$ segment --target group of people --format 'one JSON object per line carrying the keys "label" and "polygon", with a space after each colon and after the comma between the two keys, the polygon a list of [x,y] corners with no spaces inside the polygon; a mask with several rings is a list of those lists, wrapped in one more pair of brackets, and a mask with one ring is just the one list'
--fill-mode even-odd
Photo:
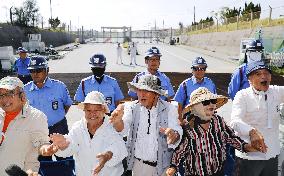
{"label": "group of people", "polygon": [[[136,55],[138,54],[137,47],[137,43],[133,42],[130,42],[128,48],[128,53],[130,56],[130,65],[138,65],[136,59]],[[116,64],[123,64],[122,57],[122,48],[120,44],[121,43],[118,43],[116,49],[117,57]]]}
{"label": "group of people", "polygon": [[[129,90],[127,94],[131,97],[131,101],[120,104],[124,97],[116,79],[105,74],[106,58],[103,54],[96,54],[91,57],[89,62],[93,75],[81,80],[75,95],[74,100],[79,103],[78,107],[84,111],[85,117],[73,124],[69,132],[65,115],[73,102],[64,83],[48,77],[48,63],[42,56],[34,56],[30,58],[27,68],[33,80],[24,85],[18,73],[19,78],[11,77],[5,77],[0,80],[0,106],[3,111],[0,115],[0,129],[2,129],[2,139],[0,143],[0,158],[6,161],[0,163],[0,174],[5,173],[5,169],[14,163],[25,170],[37,172],[39,168],[39,162],[54,154],[58,160],[74,156],[77,176],[93,175],[112,176],[128,175],[141,176],[173,176],[178,173],[182,175],[212,175],[216,176],[230,174],[227,167],[228,148],[236,149],[234,167],[233,171],[234,175],[251,175],[255,176],[266,175],[278,175],[278,156],[280,152],[279,131],[279,123],[280,117],[279,106],[284,100],[284,87],[278,86],[270,86],[271,78],[271,69],[261,61],[261,45],[255,40],[248,44],[247,61],[244,69],[240,69],[243,65],[233,74],[228,93],[233,102],[230,124],[215,112],[228,101],[227,97],[216,94],[216,87],[212,80],[204,75],[208,66],[204,57],[196,57],[191,64],[192,76],[181,83],[175,94],[169,78],[159,70],[161,54],[157,47],[152,47],[145,53],[145,62],[147,69],[143,72],[137,74],[132,81],[127,83]],[[246,88],[242,83],[246,79],[248,83]],[[174,99],[178,104],[172,103]]]}

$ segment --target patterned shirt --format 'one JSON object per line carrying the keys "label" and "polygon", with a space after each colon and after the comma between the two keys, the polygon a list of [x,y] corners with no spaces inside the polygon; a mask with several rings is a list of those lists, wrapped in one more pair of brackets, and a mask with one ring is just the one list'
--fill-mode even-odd
{"label": "patterned shirt", "polygon": [[239,150],[244,151],[244,146],[246,143],[242,139],[235,135],[234,131],[226,124],[223,118],[215,114],[214,114],[211,120],[208,130],[206,130],[202,127],[198,121],[200,119],[197,117],[195,118],[192,127],[187,124],[184,128],[184,135],[180,144],[176,149],[173,155],[172,162],[173,166],[178,166],[182,158],[185,158],[185,175],[197,175],[201,176],[206,175],[211,175],[218,172],[222,170],[224,163],[226,159],[226,143],[231,144],[235,148]]}

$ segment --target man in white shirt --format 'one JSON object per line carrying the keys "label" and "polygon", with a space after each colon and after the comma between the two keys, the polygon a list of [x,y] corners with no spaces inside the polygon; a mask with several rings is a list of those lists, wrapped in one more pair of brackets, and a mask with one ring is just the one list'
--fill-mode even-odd
{"label": "man in white shirt", "polygon": [[261,175],[278,176],[278,155],[280,154],[279,125],[280,116],[279,107],[284,100],[284,86],[274,86],[270,85],[271,79],[271,70],[261,61],[248,63],[246,74],[250,83],[250,87],[239,91],[234,98],[231,117],[231,127],[237,132],[239,136],[247,142],[250,141],[254,147],[263,151],[265,153],[259,152],[253,152],[243,153],[236,150],[236,162],[235,171],[237,175],[245,176],[250,175],[256,176]]}
{"label": "man in white shirt", "polygon": [[117,52],[117,59],[116,64],[118,64],[119,63],[119,59],[120,60],[120,64],[123,64],[122,59],[122,48],[119,42],[116,48]]}
{"label": "man in white shirt", "polygon": [[55,155],[62,157],[67,157],[73,155],[76,162],[76,176],[88,176],[92,175],[101,176],[120,176],[123,172],[122,160],[127,156],[127,152],[124,141],[109,122],[109,117],[104,113],[110,113],[104,97],[100,92],[93,91],[88,93],[84,101],[78,105],[78,106],[84,110],[85,114],[85,118],[82,119],[74,124],[68,135],[54,134],[50,136],[53,145],[57,146],[60,150]]}
{"label": "man in white shirt", "polygon": [[178,123],[178,113],[176,107],[168,102],[161,99],[159,95],[167,96],[167,92],[161,88],[161,82],[157,76],[148,74],[140,77],[138,83],[130,82],[127,83],[130,90],[135,91],[138,96],[138,100],[129,103],[125,103],[124,108],[124,113],[122,118],[114,115],[117,109],[112,115],[111,121],[117,131],[120,131],[128,137],[127,142],[128,155],[127,162],[128,167],[127,170],[132,170],[134,176],[158,176],[165,175],[166,170],[170,165],[173,151],[179,143],[182,135],[182,129]]}

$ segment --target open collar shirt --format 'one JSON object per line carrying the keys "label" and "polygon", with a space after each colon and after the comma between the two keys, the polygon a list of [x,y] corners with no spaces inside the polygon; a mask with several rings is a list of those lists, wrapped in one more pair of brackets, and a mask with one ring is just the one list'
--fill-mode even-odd
{"label": "open collar shirt", "polygon": [[[135,143],[135,157],[142,159],[142,160],[154,162],[157,161],[158,143],[158,136],[160,127],[158,125],[158,105],[149,110],[139,104],[138,105],[140,106],[138,110],[140,111],[140,118],[137,136],[137,139]],[[169,108],[168,117],[168,127],[178,132],[180,136],[180,140],[183,134],[181,126],[178,123],[178,118],[177,120],[178,115],[177,108],[173,105],[170,104],[168,107]],[[128,134],[131,122],[134,117],[132,117],[133,111],[132,113],[134,102],[129,103],[125,103],[124,113],[123,118],[124,123],[124,127],[123,134]],[[180,141],[179,139],[175,144],[169,144],[167,148],[176,148]],[[148,118],[150,113],[150,124]],[[149,134],[147,133],[149,126]],[[160,103],[160,101],[157,102]]]}
{"label": "open collar shirt", "polygon": [[[47,119],[45,115],[40,111],[26,104],[17,116],[10,123],[6,131],[4,140],[0,147],[0,174],[1,176],[5,174],[5,169],[10,165],[14,164],[25,170],[30,169],[37,172],[39,168],[38,155],[38,151],[40,147],[44,144],[49,144],[48,130]],[[4,121],[5,113],[1,109],[0,116],[0,128],[2,131]]]}
{"label": "open collar shirt", "polygon": [[122,138],[115,130],[110,122],[109,124],[108,116],[106,116],[103,123],[97,130],[93,136],[93,138],[90,137],[87,126],[87,122],[84,118],[74,124],[68,135],[64,135],[71,144],[65,150],[56,152],[56,155],[62,157],[68,157],[73,155],[75,159],[76,163],[76,176],[90,176],[95,167],[98,165],[99,161],[96,157],[99,153],[103,153],[109,151],[111,151],[113,154],[112,158],[107,162],[100,172],[98,176],[117,176],[122,175],[123,169],[122,160],[127,156],[127,152],[125,144]]}
{"label": "open collar shirt", "polygon": [[268,146],[267,153],[255,152],[244,153],[236,151],[236,156],[250,160],[267,160],[280,154],[280,149],[279,133],[280,113],[280,103],[284,102],[284,86],[272,86],[272,84],[266,92],[261,91],[257,91],[251,87],[241,90],[237,93],[233,102],[232,112],[231,117],[231,125],[241,138],[248,142],[250,141],[249,132],[250,130],[255,129],[259,131],[263,135],[265,143]]}

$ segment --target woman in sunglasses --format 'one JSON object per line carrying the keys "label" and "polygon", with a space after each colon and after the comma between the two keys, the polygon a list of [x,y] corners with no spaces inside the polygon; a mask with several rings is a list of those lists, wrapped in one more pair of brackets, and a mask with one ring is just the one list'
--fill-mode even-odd
{"label": "woman in sunglasses", "polygon": [[206,87],[201,87],[192,92],[190,99],[190,103],[183,111],[185,116],[189,115],[188,111],[191,111],[189,121],[184,127],[184,133],[181,142],[174,152],[171,166],[167,171],[167,176],[172,176],[178,169],[180,163],[183,158],[185,159],[185,176],[192,175],[197,175],[201,176],[205,175],[224,176],[224,162],[226,159],[226,144],[231,144],[236,149],[245,152],[259,151],[252,146],[253,145],[247,143],[235,134],[235,133],[225,122],[223,118],[215,114],[215,110],[223,105],[228,101],[227,97],[211,93]]}

